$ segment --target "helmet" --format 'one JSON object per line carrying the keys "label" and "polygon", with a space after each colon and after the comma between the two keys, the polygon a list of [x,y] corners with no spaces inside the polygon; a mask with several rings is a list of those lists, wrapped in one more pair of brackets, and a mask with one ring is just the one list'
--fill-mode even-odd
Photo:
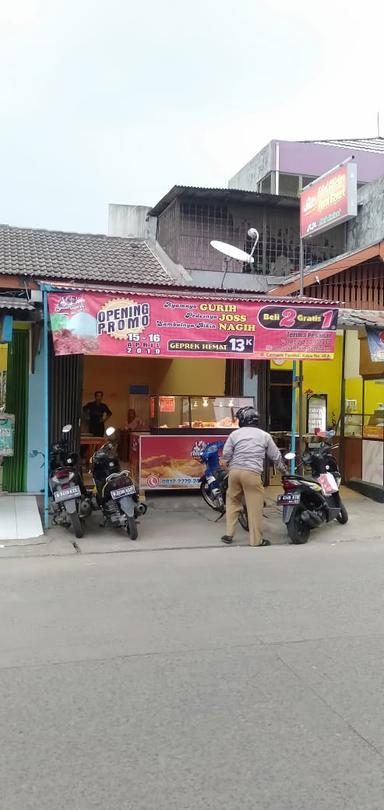
{"label": "helmet", "polygon": [[252,426],[257,427],[259,419],[258,414],[254,407],[250,406],[240,408],[235,415],[239,422],[239,427]]}

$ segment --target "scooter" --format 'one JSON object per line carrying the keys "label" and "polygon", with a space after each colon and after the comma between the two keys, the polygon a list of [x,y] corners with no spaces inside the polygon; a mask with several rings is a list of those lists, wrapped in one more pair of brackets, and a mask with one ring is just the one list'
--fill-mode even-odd
{"label": "scooter", "polygon": [[[303,464],[311,468],[312,477],[290,474],[283,477],[283,485],[284,493],[278,497],[277,503],[283,506],[283,521],[287,527],[288,535],[294,544],[303,544],[307,542],[312,529],[317,528],[323,524],[336,520],[341,524],[346,524],[348,520],[348,513],[339,493],[341,478],[337,463],[332,454],[333,450],[337,449],[338,445],[330,446],[322,441],[318,447],[309,449],[302,457]],[[287,453],[284,458],[289,461],[295,458],[295,453]],[[328,438],[331,434],[323,433],[321,437]]]}
{"label": "scooter", "polygon": [[[114,528],[124,528],[131,539],[136,540],[138,536],[138,530],[136,519],[147,512],[146,504],[140,503],[138,491],[128,470],[121,470],[120,463],[111,442],[107,442],[95,452],[91,460],[91,470],[95,486],[95,493],[97,508],[101,509],[104,520],[104,526],[108,525]],[[106,429],[106,437],[110,437],[116,432],[112,426]]]}
{"label": "scooter", "polygon": [[[200,479],[200,492],[204,500],[211,508],[220,513],[219,519],[225,514],[226,508],[226,496],[228,488],[228,472],[220,467],[220,452],[224,446],[224,442],[212,442],[207,444],[200,454],[199,459],[201,463],[205,465],[205,470]],[[249,530],[247,510],[245,503],[239,515],[239,524],[247,531]]]}
{"label": "scooter", "polygon": [[51,446],[49,453],[49,484],[53,502],[53,524],[67,526],[72,525],[76,538],[84,537],[84,520],[91,514],[91,504],[85,488],[79,467],[79,455],[69,449],[67,438],[73,427],[69,424],[63,427],[61,440]]}

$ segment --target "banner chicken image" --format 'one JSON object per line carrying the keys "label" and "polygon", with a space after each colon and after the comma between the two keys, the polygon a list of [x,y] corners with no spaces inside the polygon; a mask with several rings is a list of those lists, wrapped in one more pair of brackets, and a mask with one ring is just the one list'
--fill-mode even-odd
{"label": "banner chicken image", "polygon": [[163,454],[147,457],[142,459],[141,468],[141,478],[143,483],[152,476],[156,476],[160,482],[164,480],[168,482],[172,480],[176,486],[187,478],[198,481],[201,475],[201,464],[197,459],[191,458],[172,458],[168,455]]}

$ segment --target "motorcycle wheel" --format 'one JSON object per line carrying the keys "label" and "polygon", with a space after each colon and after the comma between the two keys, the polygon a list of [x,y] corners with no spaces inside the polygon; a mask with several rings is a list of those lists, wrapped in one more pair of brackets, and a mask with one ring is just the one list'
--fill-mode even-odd
{"label": "motorcycle wheel", "polygon": [[336,519],[340,524],[345,525],[348,521],[349,518],[347,510],[343,503],[342,502],[340,511]]}
{"label": "motorcycle wheel", "polygon": [[83,537],[84,533],[82,523],[79,516],[77,512],[75,512],[71,514],[71,521],[73,530],[75,534],[75,537],[79,539]]}
{"label": "motorcycle wheel", "polygon": [[293,544],[305,544],[308,540],[310,533],[310,527],[302,521],[301,516],[301,509],[295,508],[288,522],[287,527],[288,534]]}
{"label": "motorcycle wheel", "polygon": [[224,504],[223,499],[221,495],[217,496],[213,495],[207,483],[203,481],[200,486],[200,492],[206,504],[216,511],[220,512],[224,512]]}
{"label": "motorcycle wheel", "polygon": [[129,536],[131,540],[136,540],[138,536],[138,530],[136,522],[134,517],[127,517],[127,533]]}
{"label": "motorcycle wheel", "polygon": [[245,531],[249,531],[248,515],[247,512],[246,508],[244,507],[241,511],[238,519],[240,524]]}

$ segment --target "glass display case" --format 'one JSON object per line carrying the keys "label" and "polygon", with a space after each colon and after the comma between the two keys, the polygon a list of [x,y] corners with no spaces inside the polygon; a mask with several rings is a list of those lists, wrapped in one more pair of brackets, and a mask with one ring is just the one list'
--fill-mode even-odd
{"label": "glass display case", "polygon": [[150,428],[152,433],[168,431],[175,432],[195,431],[230,430],[238,426],[235,415],[238,409],[245,406],[254,406],[254,397],[244,397],[204,396],[174,395],[158,395],[150,398]]}
{"label": "glass display case", "polygon": [[198,489],[201,483],[202,467],[199,457],[202,448],[211,441],[225,443],[227,436],[238,425],[235,415],[238,409],[245,406],[254,406],[254,397],[242,397],[170,395],[149,396],[150,433],[136,432],[131,433],[130,452],[130,468],[135,481],[141,490]]}

